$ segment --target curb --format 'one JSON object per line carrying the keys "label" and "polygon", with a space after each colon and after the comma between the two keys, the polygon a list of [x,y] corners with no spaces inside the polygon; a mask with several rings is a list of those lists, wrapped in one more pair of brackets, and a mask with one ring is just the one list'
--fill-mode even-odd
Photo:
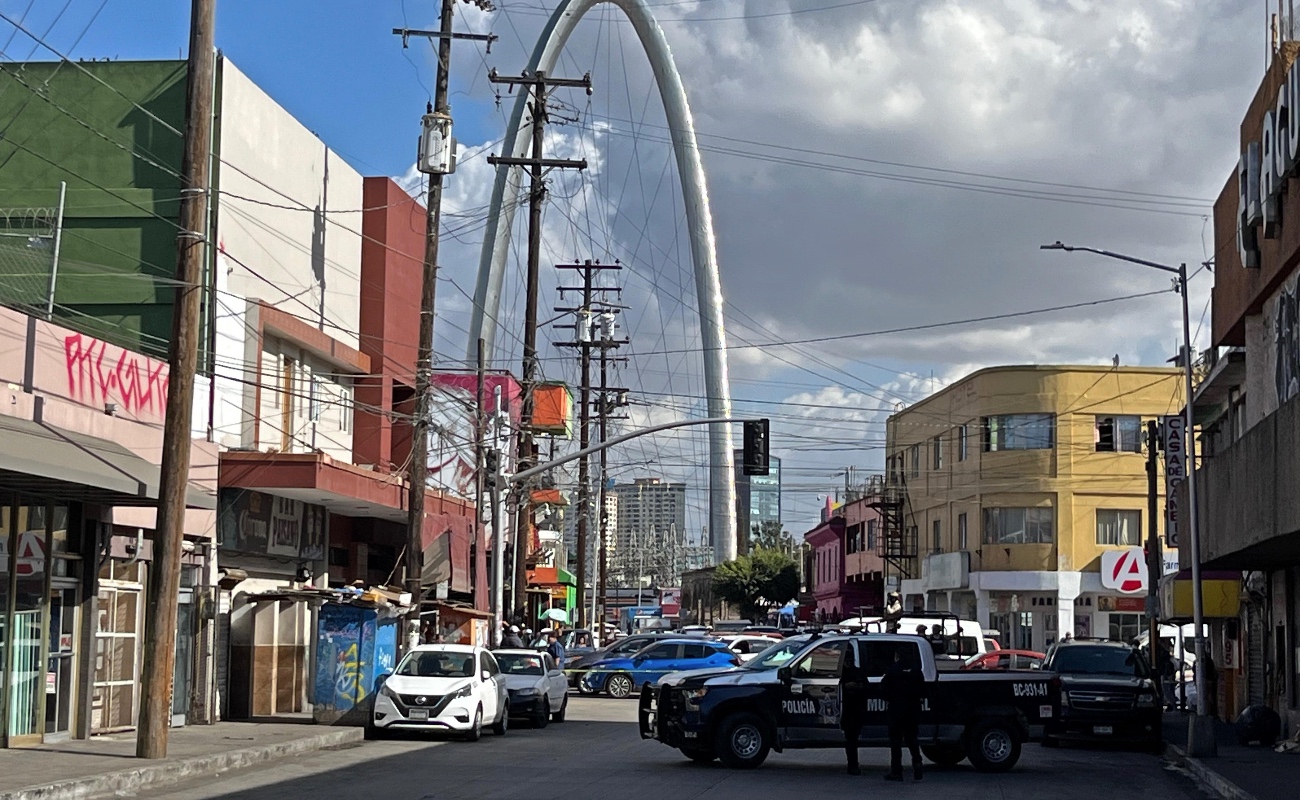
{"label": "curb", "polygon": [[187,778],[249,767],[258,764],[342,744],[363,741],[364,729],[348,728],[268,745],[180,759],[118,772],[72,779],[0,793],[0,800],[81,800],[124,792],[128,792],[176,783]]}
{"label": "curb", "polygon": [[1225,800],[1258,800],[1255,796],[1221,775],[1206,765],[1201,759],[1187,756],[1184,749],[1172,744],[1166,744],[1166,757],[1186,770],[1203,789]]}

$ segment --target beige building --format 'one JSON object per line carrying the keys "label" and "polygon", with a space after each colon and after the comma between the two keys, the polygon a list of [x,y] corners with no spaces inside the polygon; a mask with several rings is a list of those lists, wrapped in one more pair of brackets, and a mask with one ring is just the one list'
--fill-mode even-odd
{"label": "beige building", "polygon": [[[1130,638],[1143,629],[1147,576],[1140,551],[1148,533],[1145,421],[1182,409],[1181,371],[1171,368],[1079,366],[1010,366],[983,369],[888,418],[887,436],[890,479],[904,491],[899,525],[887,535],[887,581],[902,590],[905,607],[954,612],[999,631],[1002,645],[1039,649],[1064,635]],[[1159,476],[1159,511],[1163,515],[1163,475]]]}

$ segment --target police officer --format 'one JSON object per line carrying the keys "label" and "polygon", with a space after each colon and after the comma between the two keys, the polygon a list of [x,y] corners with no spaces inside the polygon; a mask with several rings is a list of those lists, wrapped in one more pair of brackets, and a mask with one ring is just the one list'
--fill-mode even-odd
{"label": "police officer", "polygon": [[888,703],[887,715],[890,741],[891,759],[889,772],[885,776],[886,780],[902,781],[902,746],[905,742],[911,753],[914,779],[919,781],[924,776],[918,742],[918,728],[924,684],[924,679],[919,665],[911,659],[904,660],[903,648],[895,649],[893,663],[886,669],[881,685],[883,694]]}
{"label": "police officer", "polygon": [[840,725],[844,734],[848,771],[850,775],[861,775],[858,754],[860,733],[863,726],[866,702],[866,692],[867,678],[865,669],[857,663],[854,644],[850,641],[845,648],[840,676],[841,714]]}

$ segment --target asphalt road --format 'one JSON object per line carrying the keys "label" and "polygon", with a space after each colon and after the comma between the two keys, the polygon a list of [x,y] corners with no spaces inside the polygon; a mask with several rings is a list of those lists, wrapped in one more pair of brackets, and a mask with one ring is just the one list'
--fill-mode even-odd
{"label": "asphalt road", "polygon": [[840,750],[800,751],[772,755],[758,771],[734,771],[715,765],[696,765],[659,743],[640,740],[635,725],[636,702],[571,696],[568,721],[537,730],[514,726],[503,739],[487,733],[474,744],[414,737],[344,746],[229,774],[194,781],[138,795],[147,798],[270,800],[301,798],[375,800],[692,800],[805,800],[864,792],[888,792],[890,797],[984,800],[1006,798],[1065,800],[1107,798],[1206,800],[1188,779],[1154,756],[1126,751],[1027,746],[1018,767],[1004,775],[981,775],[965,764],[945,770],[930,765],[923,783],[888,784],[882,780],[889,752],[863,749],[863,776],[847,776]]}

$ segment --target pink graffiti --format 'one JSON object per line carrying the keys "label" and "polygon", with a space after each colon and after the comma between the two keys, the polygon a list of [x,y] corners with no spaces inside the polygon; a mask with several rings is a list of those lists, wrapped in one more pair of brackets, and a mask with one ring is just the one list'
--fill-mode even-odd
{"label": "pink graffiti", "polygon": [[121,404],[124,411],[134,414],[145,412],[162,413],[165,409],[168,383],[167,364],[75,332],[65,337],[65,359],[70,397],[88,403],[116,402]]}

